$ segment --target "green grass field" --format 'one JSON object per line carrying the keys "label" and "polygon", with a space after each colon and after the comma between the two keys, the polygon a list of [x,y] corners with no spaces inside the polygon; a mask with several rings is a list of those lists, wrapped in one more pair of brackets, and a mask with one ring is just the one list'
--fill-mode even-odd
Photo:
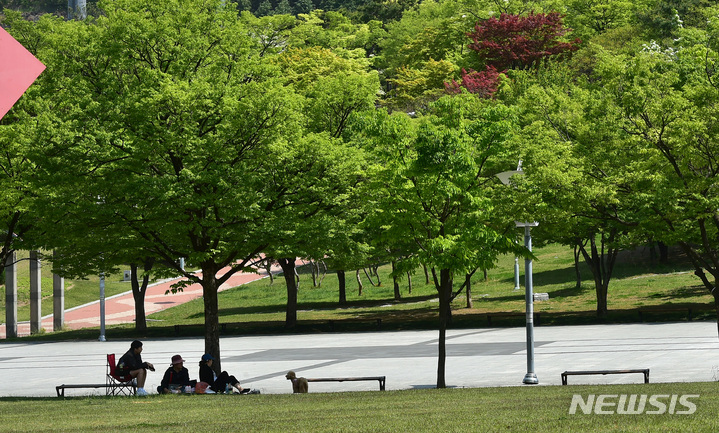
{"label": "green grass field", "polygon": [[[419,327],[434,327],[438,304],[434,286],[426,283],[424,274],[420,272],[411,277],[411,294],[406,276],[400,283],[402,300],[398,302],[393,299],[393,287],[388,265],[380,268],[381,287],[372,287],[362,271],[363,289],[361,296],[353,273],[347,277],[347,306],[340,308],[338,304],[338,283],[335,273],[328,273],[319,287],[315,287],[306,271],[301,274],[298,319],[309,326],[331,320],[368,319],[368,323],[360,326],[371,327],[371,319],[381,318],[383,328],[394,329],[411,327],[413,323]],[[604,321],[628,322],[639,321],[638,308],[690,305],[707,318],[714,318],[712,297],[699,283],[691,268],[678,257],[670,264],[651,263],[648,252],[640,251],[622,256],[610,286],[609,301],[610,314]],[[533,272],[535,292],[549,293],[550,300],[535,303],[535,311],[544,317],[543,324],[596,322],[596,298],[590,273],[586,267],[582,268],[583,284],[577,289],[571,249],[553,245],[538,250]],[[514,291],[513,257],[504,256],[495,269],[489,270],[487,281],[479,271],[474,276],[472,286],[473,308],[466,308],[466,295],[460,294],[453,303],[456,326],[485,326],[487,313],[513,312],[521,314],[505,321],[506,325],[521,325],[524,321],[521,315],[525,307],[523,284],[524,267],[521,262],[522,290]],[[266,279],[219,294],[220,321],[227,323],[246,323],[245,329],[251,329],[261,323],[281,325],[285,314],[286,290],[282,278],[271,285]],[[198,300],[153,315],[154,327],[170,323],[190,325],[203,323],[202,301]],[[676,313],[650,316],[652,320],[686,320],[686,311]]]}
{"label": "green grass field", "polygon": [[[535,293],[549,293],[549,300],[535,303],[535,312],[540,314],[540,325],[636,322],[640,320],[655,321],[689,320],[688,307],[692,308],[692,320],[716,320],[712,298],[693,274],[693,270],[681,255],[674,253],[666,265],[651,260],[647,247],[620,254],[610,286],[608,300],[609,314],[601,319],[596,316],[596,297],[590,272],[585,265],[581,266],[581,286],[577,287],[571,249],[557,244],[535,249],[536,257],[533,274]],[[363,271],[359,273],[364,287],[360,295],[354,272],[347,272],[347,305],[338,305],[338,281],[335,272],[328,272],[316,287],[307,267],[300,268],[298,326],[294,332],[358,331],[377,330],[376,320],[381,318],[381,328],[387,330],[410,329],[432,329],[436,327],[438,303],[434,286],[426,283],[424,272],[420,271],[400,281],[401,300],[395,302],[389,264],[379,268],[380,285],[372,285]],[[522,290],[514,290],[514,257],[502,256],[495,268],[488,271],[486,280],[479,270],[472,279],[473,308],[467,308],[465,293],[460,294],[453,303],[453,328],[490,326],[488,315],[493,315],[491,326],[522,326],[524,307],[524,263],[520,261]],[[272,285],[269,278],[219,293],[219,321],[226,324],[225,335],[287,332],[284,327],[286,292],[283,278],[277,277]],[[203,301],[199,299],[149,316],[149,329],[142,337],[203,335]],[[96,277],[86,280],[66,281],[66,309],[98,299],[98,281]],[[27,266],[21,266],[19,270],[19,320],[29,320]],[[49,314],[52,310],[52,288],[49,271],[44,269],[42,314]],[[42,339],[65,338],[94,338],[96,332],[82,331],[63,332],[31,337]],[[120,276],[109,276],[106,281],[106,296],[129,290],[129,284],[120,281]],[[107,334],[115,337],[134,337],[133,323],[108,327]],[[651,312],[651,308],[684,307],[673,311]],[[182,325],[180,335],[175,333],[174,325]]]}
{"label": "green grass field", "polygon": [[[679,383],[675,384],[646,384],[636,385],[508,387],[494,388],[358,392],[236,396],[214,395],[157,395],[144,398],[121,397],[46,398],[42,399],[0,398],[1,432],[96,432],[100,431],[137,432],[214,432],[237,431],[272,432],[547,432],[715,432],[718,426],[719,390],[715,383]],[[570,412],[572,397],[576,394],[586,401],[589,395],[666,395],[658,400],[666,403],[662,414],[651,414],[646,412],[661,412],[658,407],[647,404],[641,414],[586,414],[578,408],[573,416]],[[676,414],[688,407],[677,405],[670,410],[671,395],[694,395],[690,401],[697,406],[693,414]],[[616,413],[616,405],[599,408]],[[618,396],[606,400],[618,403]]]}

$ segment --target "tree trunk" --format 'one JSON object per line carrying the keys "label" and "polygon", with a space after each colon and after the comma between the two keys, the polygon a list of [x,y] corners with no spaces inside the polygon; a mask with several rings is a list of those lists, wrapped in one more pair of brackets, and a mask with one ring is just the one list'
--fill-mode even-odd
{"label": "tree trunk", "polygon": [[155,260],[152,258],[145,258],[143,262],[144,276],[143,274],[142,284],[139,283],[138,276],[138,268],[137,264],[133,263],[130,265],[131,269],[131,286],[133,295],[135,310],[135,327],[136,331],[145,331],[147,327],[145,304],[145,300],[147,289],[149,282],[149,272],[152,268]]}
{"label": "tree trunk", "polygon": [[437,382],[437,388],[446,388],[445,369],[446,371],[446,331],[450,321],[451,310],[450,305],[450,301],[452,294],[452,281],[449,269],[442,269],[440,272],[440,278],[438,290],[439,292],[439,332]]}
{"label": "tree trunk", "polygon": [[658,248],[660,253],[660,257],[659,259],[660,263],[665,264],[669,263],[668,262],[668,249],[667,245],[662,242],[658,242]]}
{"label": "tree trunk", "polygon": [[313,287],[318,287],[318,283],[319,269],[318,263],[313,260],[310,260],[311,274],[312,275]]}
{"label": "tree trunk", "polygon": [[317,286],[320,287],[327,273],[327,267],[325,262],[321,260],[322,261],[318,261],[318,266],[317,264],[318,272],[318,282]]}
{"label": "tree trunk", "polygon": [[574,264],[576,280],[575,288],[580,290],[581,286],[581,280],[580,261],[581,253],[579,249],[579,245],[575,244],[574,247]]}
{"label": "tree trunk", "polygon": [[399,282],[397,276],[394,274],[396,270],[396,262],[392,260],[391,265],[392,270],[393,276],[392,274],[394,293],[394,300],[396,301],[400,301],[401,299],[401,295],[400,291]]}
{"label": "tree trunk", "polygon": [[287,258],[278,259],[278,262],[282,269],[287,289],[287,296],[286,315],[285,328],[294,328],[297,324],[297,313],[298,291],[297,281],[295,277],[295,257]]}
{"label": "tree trunk", "polygon": [[600,237],[600,249],[597,248],[596,238],[591,238],[589,241],[591,251],[587,252],[586,247],[580,244],[580,249],[593,275],[594,282],[597,301],[597,315],[604,318],[608,312],[608,305],[607,301],[608,295],[608,288],[611,277],[618,252],[618,250],[610,247],[605,254],[605,245],[610,244],[614,236],[612,231],[607,239],[603,233]]}
{"label": "tree trunk", "polygon": [[339,305],[343,306],[347,304],[346,295],[346,278],[344,270],[336,270],[337,275],[339,283]]}
{"label": "tree trunk", "polygon": [[272,273],[272,260],[268,258],[264,258],[266,259],[263,262],[263,266],[269,277],[270,281],[270,285],[273,285],[274,281],[274,276]]}
{"label": "tree trunk", "polygon": [[466,307],[469,309],[473,308],[473,302],[471,294],[471,280],[472,274],[466,274],[465,278],[466,292]]}
{"label": "tree trunk", "polygon": [[[719,336],[719,290],[717,290],[717,282],[719,279],[719,268],[707,264],[711,263],[717,263],[719,260],[714,250],[707,251],[706,246],[709,246],[705,242],[705,248],[703,252],[708,256],[708,260],[702,256],[699,251],[695,250],[693,245],[686,242],[680,241],[679,244],[686,255],[691,261],[695,270],[695,274],[702,282],[705,288],[713,295],[717,319],[717,330]],[[707,272],[710,274],[711,278],[707,276]]]}
{"label": "tree trunk", "polygon": [[372,270],[370,267],[370,272],[368,273],[366,268],[363,268],[363,270],[368,279],[370,283],[373,287],[376,287],[380,285],[379,282],[379,280],[377,284],[376,285],[372,279]]}
{"label": "tree trunk", "polygon": [[217,371],[221,371],[221,363],[219,322],[218,293],[219,285],[216,278],[217,269],[214,263],[204,263],[201,265],[202,273],[202,281],[205,322],[205,353],[211,354],[214,358],[213,367],[217,367]]}
{"label": "tree trunk", "polygon": [[412,273],[408,272],[407,273],[408,288],[408,292],[411,296],[412,292],[412,279],[411,274]]}
{"label": "tree trunk", "polygon": [[423,264],[423,269],[426,281],[426,284],[430,284],[430,279],[428,270],[427,266]]}
{"label": "tree trunk", "polygon": [[360,275],[360,271],[358,268],[356,271],[356,280],[358,284],[358,296],[362,296],[363,286]]}

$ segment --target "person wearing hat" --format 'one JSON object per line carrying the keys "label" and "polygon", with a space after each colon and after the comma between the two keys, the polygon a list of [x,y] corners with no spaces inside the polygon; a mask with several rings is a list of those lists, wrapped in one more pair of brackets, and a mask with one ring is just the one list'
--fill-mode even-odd
{"label": "person wearing hat", "polygon": [[198,381],[189,379],[189,371],[184,366],[185,361],[180,354],[173,356],[170,365],[164,375],[160,386],[158,386],[158,393],[162,393],[183,392],[188,385],[193,389]]}
{"label": "person wearing hat", "polygon": [[251,391],[249,388],[242,388],[239,381],[233,376],[229,375],[226,371],[222,371],[218,377],[212,367],[214,358],[211,354],[207,353],[201,357],[199,365],[199,381],[208,383],[212,391],[216,392],[224,392],[229,389],[228,385],[235,388],[240,393],[245,394]]}
{"label": "person wearing hat", "polygon": [[134,340],[131,344],[130,348],[119,360],[116,367],[119,375],[125,376],[129,374],[131,377],[135,378],[137,385],[137,396],[146,396],[147,392],[144,388],[148,369],[151,371],[155,371],[154,366],[150,363],[142,361],[141,353],[143,349],[143,343],[138,340]]}

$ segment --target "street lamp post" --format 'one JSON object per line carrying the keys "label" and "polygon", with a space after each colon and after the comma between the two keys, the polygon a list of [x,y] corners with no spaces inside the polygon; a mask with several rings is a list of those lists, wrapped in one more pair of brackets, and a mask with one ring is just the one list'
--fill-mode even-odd
{"label": "street lamp post", "polygon": [[[532,258],[525,258],[525,298],[526,320],[526,341],[527,363],[527,372],[523,380],[523,384],[539,384],[535,371],[534,358],[534,330],[533,293],[532,262]],[[531,233],[531,228],[538,226],[538,222],[515,222],[516,227],[520,228],[524,228],[524,244],[528,251],[532,252]],[[510,184],[510,178],[515,175],[524,175],[520,161],[516,171],[507,171],[497,174],[497,177],[506,185]],[[519,286],[518,268],[518,261],[515,257],[515,289]]]}
{"label": "street lamp post", "polygon": [[[526,316],[526,340],[527,362],[527,372],[523,380],[523,384],[538,384],[538,379],[535,373],[534,356],[534,325],[533,320],[534,316],[533,307],[533,272],[532,268],[533,262],[531,258],[525,258],[525,294]],[[532,251],[531,232],[531,228],[538,226],[538,222],[526,223],[515,222],[517,227],[524,227],[524,236],[525,246],[530,252]]]}

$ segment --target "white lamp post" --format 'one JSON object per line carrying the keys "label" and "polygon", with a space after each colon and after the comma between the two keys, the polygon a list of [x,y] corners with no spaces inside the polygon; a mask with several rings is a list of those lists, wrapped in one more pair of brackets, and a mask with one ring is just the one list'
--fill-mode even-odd
{"label": "white lamp post", "polygon": [[[535,373],[534,358],[534,344],[533,319],[534,315],[533,308],[533,291],[532,268],[532,259],[528,257],[525,261],[525,294],[526,316],[526,340],[527,362],[527,372],[523,380],[523,384],[538,384],[538,379]],[[531,228],[538,226],[538,222],[515,222],[516,227],[524,227],[524,238],[525,246],[530,252],[532,251],[531,234]],[[496,175],[504,185],[510,185],[510,178],[515,175],[524,175],[520,160],[516,171],[506,171]],[[515,261],[515,283],[518,287],[518,261]]]}

